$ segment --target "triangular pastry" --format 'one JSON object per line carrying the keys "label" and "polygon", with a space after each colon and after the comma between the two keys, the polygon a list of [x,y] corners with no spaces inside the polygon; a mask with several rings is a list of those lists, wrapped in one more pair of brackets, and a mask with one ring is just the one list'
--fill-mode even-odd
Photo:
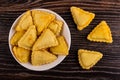
{"label": "triangular pastry", "polygon": [[102,58],[103,54],[99,52],[95,51],[86,50],[82,49],[79,49],[78,52],[78,57],[79,63],[83,69],[90,69],[92,67]]}
{"label": "triangular pastry", "polygon": [[14,46],[13,49],[14,54],[17,60],[21,62],[21,63],[25,63],[29,61],[30,59],[30,51],[26,49],[19,47]]}
{"label": "triangular pastry", "polygon": [[106,22],[107,21],[101,21],[92,31],[88,36],[87,39],[91,41],[101,42],[112,43],[113,42],[112,37],[112,35],[109,27]]}
{"label": "triangular pastry", "polygon": [[18,45],[18,42],[23,35],[24,35],[25,31],[19,31],[15,32],[10,41],[10,44],[13,45]]}
{"label": "triangular pastry", "polygon": [[37,28],[38,35],[40,35],[41,32],[48,27],[49,24],[55,19],[55,15],[52,14],[44,11],[34,10],[32,10],[32,15],[34,23]]}
{"label": "triangular pastry", "polygon": [[50,29],[47,29],[43,31],[43,32],[39,37],[33,46],[32,50],[35,51],[33,50],[38,50],[50,47],[55,46],[59,45],[58,44],[58,42],[55,35]]}
{"label": "triangular pastry", "polygon": [[57,57],[49,52],[45,50],[41,50],[37,51],[33,51],[32,53],[31,60],[32,65],[36,66],[45,64],[50,63],[57,59]]}
{"label": "triangular pastry", "polygon": [[29,28],[21,38],[18,42],[18,46],[26,49],[31,50],[32,47],[37,37],[36,27],[33,25],[29,27]]}
{"label": "triangular pastry", "polygon": [[95,14],[84,10],[74,6],[73,6],[70,8],[71,12],[71,13],[73,17],[75,23],[76,23],[78,31],[79,30],[81,30],[88,26],[93,19],[94,19],[95,15]]}
{"label": "triangular pastry", "polygon": [[53,31],[54,34],[58,36],[58,34],[59,36],[62,29],[63,23],[63,22],[59,20],[55,20],[49,24],[48,28],[52,31]]}
{"label": "triangular pastry", "polygon": [[50,51],[55,54],[58,55],[68,55],[68,47],[66,42],[63,36],[59,36],[58,38],[57,36],[58,44],[58,45],[50,48]]}
{"label": "triangular pastry", "polygon": [[30,27],[29,26],[33,25],[33,23],[31,13],[32,12],[28,11],[23,14],[18,22],[18,23],[15,29],[17,31],[21,31],[26,30]]}

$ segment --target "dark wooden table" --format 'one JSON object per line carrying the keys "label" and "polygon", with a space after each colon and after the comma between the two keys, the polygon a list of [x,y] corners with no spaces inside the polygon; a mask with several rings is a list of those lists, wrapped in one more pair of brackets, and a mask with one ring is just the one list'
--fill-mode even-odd
{"label": "dark wooden table", "polygon": [[[36,79],[43,80],[120,80],[120,0],[0,0],[0,80],[4,79],[5,80],[38,80]],[[20,65],[15,61],[10,52],[8,44],[8,37],[11,26],[15,19],[21,14],[27,10],[32,9],[34,8],[44,8],[52,10],[56,12],[62,16],[66,21],[69,26],[71,33],[72,38],[72,42],[71,46],[70,53],[61,64],[60,64],[54,68],[46,71],[38,72],[32,71],[25,68]],[[113,35],[113,39],[114,41],[112,44],[100,43],[91,42],[86,39],[87,34],[102,20],[106,20],[110,26]],[[84,70],[79,66],[77,58],[77,51],[80,47],[81,48],[99,51],[103,53],[105,55],[104,56],[92,69],[88,70]],[[84,9],[95,13],[96,15],[95,19],[92,22],[88,27],[81,31],[76,30],[76,26],[73,21],[70,11],[70,7],[74,5],[80,7]]]}

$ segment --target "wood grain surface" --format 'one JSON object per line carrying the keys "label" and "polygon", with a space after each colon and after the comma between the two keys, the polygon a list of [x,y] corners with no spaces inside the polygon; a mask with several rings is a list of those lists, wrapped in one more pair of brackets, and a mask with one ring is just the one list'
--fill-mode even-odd
{"label": "wood grain surface", "polygon": [[[0,80],[39,80],[88,80],[120,80],[120,0],[0,0]],[[46,71],[38,72],[32,71],[25,68],[20,65],[15,61],[10,52],[8,44],[8,37],[11,26],[17,17],[25,11],[34,8],[44,8],[52,10],[56,12],[62,16],[66,21],[70,29],[72,40],[71,46],[70,53],[65,59],[64,61],[54,68]],[[113,41],[114,40],[112,44],[101,43],[91,42],[86,39],[86,38],[89,33],[101,20],[106,20],[110,27],[112,32],[113,37]],[[77,50],[80,48],[94,50],[102,52],[104,56],[92,69],[88,70],[83,70],[79,65],[77,57]],[[88,27],[81,31],[78,31],[75,24],[74,24],[70,11],[70,7],[73,6],[77,6],[83,9],[87,10],[96,14],[95,18]]]}

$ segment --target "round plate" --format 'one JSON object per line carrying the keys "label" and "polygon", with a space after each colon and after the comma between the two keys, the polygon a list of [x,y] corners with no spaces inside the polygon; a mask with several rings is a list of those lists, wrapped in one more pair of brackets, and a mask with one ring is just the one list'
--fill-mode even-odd
{"label": "round plate", "polygon": [[[10,30],[9,34],[9,38],[8,43],[9,41],[9,47],[12,54],[14,58],[19,64],[28,69],[36,71],[42,71],[50,69],[56,66],[63,61],[66,56],[63,56],[59,55],[57,59],[53,62],[51,63],[38,66],[34,66],[30,63],[29,62],[27,63],[20,63],[16,58],[12,50],[12,45],[11,47],[10,40],[11,38],[15,32],[15,30],[14,29],[17,23],[20,18],[24,13],[18,17],[13,24]],[[71,38],[70,31],[67,24],[63,18],[61,16],[54,12],[50,10],[46,9],[31,9],[33,10],[37,10],[44,11],[54,14],[56,17],[56,19],[63,21],[64,25],[63,26],[62,34],[65,38],[68,45],[69,50],[70,48],[71,42]]]}

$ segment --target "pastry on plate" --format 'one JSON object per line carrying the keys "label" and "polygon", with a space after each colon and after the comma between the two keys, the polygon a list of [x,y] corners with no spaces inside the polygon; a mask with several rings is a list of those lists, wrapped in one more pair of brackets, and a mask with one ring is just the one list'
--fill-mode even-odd
{"label": "pastry on plate", "polygon": [[54,34],[58,36],[58,34],[59,36],[63,26],[63,22],[59,20],[55,20],[49,24],[48,28],[52,31],[53,31]]}
{"label": "pastry on plate", "polygon": [[50,29],[47,29],[43,31],[43,32],[39,37],[33,46],[32,50],[35,51],[33,50],[38,50],[48,48],[53,46],[57,46],[58,44],[58,43],[57,39],[55,35]]}
{"label": "pastry on plate", "polygon": [[23,35],[24,35],[25,31],[16,31],[10,40],[10,44],[13,45],[18,45],[18,42]]}
{"label": "pastry on plate", "polygon": [[18,46],[26,49],[31,50],[31,49],[33,45],[36,40],[37,36],[36,27],[33,25],[29,27],[29,28],[21,38],[18,42]]}
{"label": "pastry on plate", "polygon": [[66,42],[64,37],[63,36],[59,36],[58,38],[57,36],[58,44],[58,45],[50,48],[50,51],[55,54],[58,55],[68,55],[69,51],[68,53],[68,46]]}
{"label": "pastry on plate", "polygon": [[37,32],[39,32],[36,34],[40,35],[41,32],[48,27],[49,24],[55,19],[55,15],[52,14],[48,12],[36,10],[32,10],[32,14],[33,20],[34,23],[37,28]]}
{"label": "pastry on plate", "polygon": [[15,28],[16,31],[21,31],[26,30],[30,27],[29,26],[33,25],[32,16],[31,15],[31,11],[28,11],[26,12],[22,15]]}
{"label": "pastry on plate", "polygon": [[40,50],[38,51],[33,51],[31,57],[31,61],[32,65],[36,66],[50,63],[56,60],[58,58],[56,56],[45,50]]}
{"label": "pastry on plate", "polygon": [[19,47],[14,46],[13,49],[14,54],[17,60],[21,62],[22,63],[24,63],[29,62],[30,58],[30,51],[26,49]]}

